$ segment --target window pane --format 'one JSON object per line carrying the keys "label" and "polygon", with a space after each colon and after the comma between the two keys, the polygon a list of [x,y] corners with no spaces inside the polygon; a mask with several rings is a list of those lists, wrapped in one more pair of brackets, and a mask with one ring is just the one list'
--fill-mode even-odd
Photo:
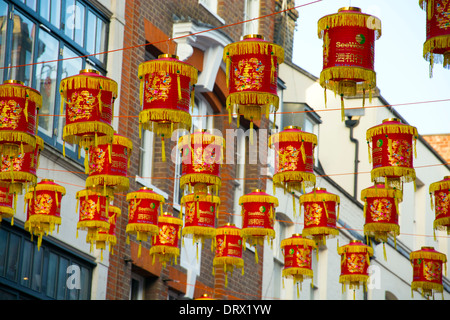
{"label": "window pane", "polygon": [[[70,285],[67,289],[68,295],[67,299],[70,300],[78,300],[78,298],[80,290],[77,288],[71,288]],[[69,276],[74,275],[76,274],[72,274],[66,270],[66,283],[67,281]],[[77,266],[81,273],[81,269],[79,265],[75,263],[74,264],[72,261],[71,266]],[[81,274],[80,275],[81,278]]]}
{"label": "window pane", "polygon": [[8,258],[6,274],[6,278],[13,281],[17,281],[18,259],[19,258],[20,242],[21,238],[19,236],[12,234],[10,234],[10,239],[8,249]]}
{"label": "window pane", "polygon": [[53,120],[52,116],[55,112],[55,97],[57,89],[57,62],[59,50],[59,42],[44,30],[40,28],[38,46],[39,50],[38,55],[37,62],[46,62],[36,64],[36,89],[41,93],[43,101],[42,107],[39,111],[40,117],[39,122],[39,126],[46,135],[52,136]]}
{"label": "window pane", "polygon": [[90,53],[95,53],[96,36],[97,32],[96,31],[96,16],[90,11],[88,11],[87,20],[87,30],[90,30],[89,31],[86,36],[86,50]]}
{"label": "window pane", "polygon": [[[4,1],[0,1],[0,19],[1,23],[0,38],[0,67],[4,67],[5,59],[6,43],[7,35],[6,37],[8,16],[7,12],[8,10],[8,6]],[[4,69],[0,69],[0,79],[3,79]]]}
{"label": "window pane", "polygon": [[64,25],[65,33],[70,39],[74,39],[75,21],[75,15],[76,9],[74,0],[66,0],[65,14],[65,18]]}
{"label": "window pane", "polygon": [[35,290],[40,292],[42,289],[42,285],[41,287],[43,274],[42,271],[43,257],[43,253],[45,250],[42,246],[39,251],[35,246],[34,250],[31,281],[31,289]]}
{"label": "window pane", "polygon": [[81,289],[79,297],[80,300],[85,300],[89,299],[90,295],[90,271],[86,268],[82,267],[81,270],[81,280],[80,284],[81,286],[80,290]]}
{"label": "window pane", "polygon": [[32,251],[33,247],[31,242],[27,241],[24,241],[23,244],[22,256],[21,267],[20,284],[26,287],[30,287],[30,279],[31,273],[30,275],[32,256]]}
{"label": "window pane", "polygon": [[27,6],[34,10],[36,10],[36,4],[37,0],[26,0],[25,2]]}
{"label": "window pane", "polygon": [[[96,53],[105,52],[106,48],[106,25],[101,19],[97,19],[97,27],[96,46],[95,51]],[[97,55],[96,58],[100,60],[102,62],[104,62],[104,54],[100,54],[102,55]]]}
{"label": "window pane", "polygon": [[41,17],[42,17],[48,21],[50,21],[50,1],[52,0],[40,0],[40,10],[39,10]]}
{"label": "window pane", "polygon": [[58,272],[58,273],[57,294],[56,299],[61,300],[65,299],[67,274],[67,269],[69,265],[69,260],[64,258],[60,257]]}
{"label": "window pane", "polygon": [[46,294],[50,297],[55,298],[55,290],[56,278],[58,262],[58,256],[55,254],[50,252],[49,257],[47,275],[47,290]]}
{"label": "window pane", "polygon": [[6,258],[7,250],[6,252],[7,247],[8,233],[5,231],[1,229],[0,230],[0,276],[4,276],[6,265]]}
{"label": "window pane", "polygon": [[84,45],[84,34],[85,14],[85,8],[82,4],[78,3],[76,4],[75,19],[75,36],[74,40],[81,46],[83,47]]}
{"label": "window pane", "polygon": [[[50,21],[53,25],[59,29],[61,26],[60,27],[61,15],[61,0],[52,0],[51,3],[51,14]],[[47,1],[49,0],[45,0]]]}
{"label": "window pane", "polygon": [[[35,24],[21,14],[14,14],[14,21],[13,36],[11,56],[11,64],[13,67],[10,73],[10,79],[23,81],[26,86],[31,86],[31,74],[32,70],[30,65],[22,66],[28,64],[33,63],[34,41],[36,30]],[[21,66],[16,68],[13,66]]]}

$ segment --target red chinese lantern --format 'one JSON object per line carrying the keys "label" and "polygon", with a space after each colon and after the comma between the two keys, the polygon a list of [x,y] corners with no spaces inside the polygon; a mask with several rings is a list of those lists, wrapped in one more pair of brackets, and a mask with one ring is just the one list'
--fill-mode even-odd
{"label": "red chinese lantern", "polygon": [[87,230],[86,242],[91,244],[91,252],[94,244],[99,238],[99,234],[100,230],[107,230],[110,228],[109,217],[109,201],[114,200],[104,196],[100,193],[89,189],[84,189],[76,193],[77,204],[77,208],[79,208],[79,220],[77,224],[77,238],[78,236],[78,230]]}
{"label": "red chinese lantern", "polygon": [[61,104],[61,114],[64,113],[64,105],[66,106],[65,115],[65,124],[63,130],[63,138],[64,142],[78,145],[83,148],[93,145],[98,146],[98,137],[103,137],[107,144],[113,141],[114,130],[111,125],[114,112],[114,101],[118,94],[118,86],[115,81],[107,77],[101,75],[97,70],[91,69],[82,69],[79,74],[63,79],[60,84]]}
{"label": "red chinese lantern", "polygon": [[226,80],[229,91],[226,103],[230,122],[231,124],[231,114],[236,113],[241,116],[250,121],[250,129],[253,129],[253,122],[260,120],[263,113],[268,120],[270,112],[276,112],[279,107],[279,98],[277,94],[278,65],[284,62],[284,49],[280,46],[265,40],[262,35],[252,34],[244,36],[243,40],[228,45],[224,48],[223,59],[226,63]]}
{"label": "red chinese lantern", "polygon": [[28,207],[27,214],[28,218],[25,224],[25,229],[33,235],[38,236],[38,240],[37,245],[39,250],[42,242],[42,237],[54,231],[55,227],[61,225],[61,202],[62,198],[65,194],[65,188],[57,184],[51,179],[42,179],[35,187],[31,188],[29,192],[25,196],[25,201],[27,201]]}
{"label": "red chinese lantern", "polygon": [[192,134],[181,137],[178,146],[182,153],[182,172],[180,180],[180,187],[189,186],[189,193],[193,189],[195,193],[201,191],[208,191],[217,195],[221,185],[220,168],[223,159],[224,147],[225,143],[222,137],[210,133],[205,130],[197,131]]}
{"label": "red chinese lantern", "polygon": [[140,80],[140,102],[142,109],[139,114],[139,134],[141,134],[142,129],[149,130],[161,136],[163,149],[162,153],[163,161],[165,161],[164,138],[170,139],[174,130],[180,129],[191,130],[192,119],[189,110],[190,105],[194,103],[194,87],[197,82],[198,72],[193,66],[179,60],[178,56],[167,54],[162,54],[156,59],[139,64],[138,76]]}
{"label": "red chinese lantern", "polygon": [[431,207],[433,210],[433,195],[434,197],[434,204],[435,218],[433,224],[433,231],[438,230],[447,231],[448,236],[450,233],[450,176],[445,176],[443,180],[430,184],[429,189],[430,196],[431,200]]}
{"label": "red chinese lantern", "polygon": [[332,90],[336,94],[340,95],[341,99],[342,118],[344,118],[344,95],[353,96],[363,93],[363,107],[366,93],[369,92],[370,101],[372,97],[372,92],[376,87],[376,73],[374,70],[375,44],[375,40],[381,36],[381,23],[378,18],[362,13],[360,8],[352,7],[345,7],[338,10],[338,13],[325,16],[318,21],[318,37],[323,40],[323,69],[320,75],[320,84],[325,90],[325,104],[326,102],[326,89]]}
{"label": "red chinese lantern", "polygon": [[430,77],[432,77],[433,65],[436,63],[442,63],[444,68],[450,68],[450,3],[446,0],[419,0],[419,4],[423,10],[427,11],[426,28],[426,40],[423,46],[423,55],[426,60],[430,62]]}
{"label": "red chinese lantern", "polygon": [[42,104],[42,95],[37,91],[24,85],[23,82],[15,80],[6,80],[0,87],[0,154],[9,158],[17,156],[26,152],[32,152],[36,146],[36,140],[35,136],[37,125],[37,117],[38,111]]}
{"label": "red chinese lantern", "polygon": [[[284,256],[284,268],[282,271],[282,278],[292,278],[297,286],[297,296],[299,296],[299,287],[305,279],[313,279],[312,260],[312,251],[317,248],[316,242],[310,239],[304,238],[299,234],[294,234],[289,238],[282,240],[280,245]],[[311,280],[311,286],[313,286],[313,282]]]}
{"label": "red chinese lantern", "polygon": [[366,133],[366,137],[369,149],[369,162],[373,163],[371,174],[371,180],[378,183],[384,182],[387,187],[403,190],[403,182],[414,182],[414,187],[416,176],[413,164],[413,154],[417,156],[416,142],[418,138],[418,133],[415,127],[402,123],[400,119],[394,118],[384,119],[381,124],[368,129]]}
{"label": "red chinese lantern", "polygon": [[23,189],[27,190],[30,185],[35,185],[37,181],[36,173],[39,163],[40,152],[44,149],[44,143],[43,139],[36,135],[36,146],[34,151],[21,153],[15,157],[2,156],[1,159],[0,180],[0,184],[7,186],[10,193],[21,194]]}
{"label": "red chinese lantern", "polygon": [[128,202],[128,222],[126,227],[127,239],[127,244],[129,241],[129,235],[135,235],[136,239],[139,243],[138,258],[141,254],[141,241],[147,242],[148,238],[158,234],[159,231],[157,218],[159,210],[162,214],[163,209],[162,207],[165,201],[163,196],[156,193],[151,188],[143,187],[136,191],[128,193],[125,200]]}
{"label": "red chinese lantern", "polygon": [[[283,131],[274,134],[269,137],[269,147],[274,149],[275,153],[275,171],[273,177],[273,193],[275,194],[276,187],[280,187],[294,195],[294,191],[305,193],[305,187],[313,187],[316,182],[316,177],[314,173],[314,150],[317,143],[317,136],[311,133],[303,132],[298,126],[287,126]],[[295,198],[293,195],[293,201],[294,213],[296,212],[295,205]]]}
{"label": "red chinese lantern", "polygon": [[194,193],[183,196],[180,203],[185,209],[185,219],[184,226],[182,230],[182,237],[192,237],[194,243],[200,241],[203,243],[205,239],[213,239],[215,235],[215,220],[220,204],[220,198],[204,192],[200,192],[194,194]]}
{"label": "red chinese lantern", "polygon": [[272,241],[275,237],[274,222],[275,224],[275,209],[278,205],[278,199],[275,197],[268,194],[263,190],[255,189],[251,193],[244,195],[239,198],[239,203],[242,207],[241,211],[242,219],[242,238],[244,243],[243,245],[244,249],[247,239],[251,240],[251,245],[255,245],[255,255],[256,263],[258,263],[258,256],[256,246],[256,244],[262,245],[265,238],[272,244]]}
{"label": "red chinese lantern", "polygon": [[89,236],[95,236],[94,232],[86,238],[86,242],[95,242],[96,249],[101,250],[101,260],[103,260],[103,250],[105,250],[107,245],[109,245],[109,252],[113,255],[113,247],[117,244],[117,240],[115,231],[117,218],[121,216],[121,210],[117,207],[109,204],[108,209],[108,215],[109,229],[99,228],[97,235],[94,238],[90,239]]}
{"label": "red chinese lantern", "polygon": [[[325,188],[316,188],[311,192],[300,196],[300,203],[304,208],[304,227],[302,233],[303,237],[309,237],[316,241],[325,244],[327,238],[333,238],[339,235],[339,230],[336,225],[336,222],[339,218],[340,196],[327,192]],[[338,209],[336,212],[336,206]]]}
{"label": "red chinese lantern", "polygon": [[180,250],[178,244],[178,242],[181,237],[181,231],[183,220],[172,216],[170,213],[165,212],[158,217],[158,234],[153,237],[152,246],[150,250],[150,254],[153,258],[152,263],[156,262],[155,261],[155,257],[158,256],[159,262],[162,263],[163,267],[166,267],[167,262],[173,263],[177,264],[177,259],[180,254]]}
{"label": "red chinese lantern", "polygon": [[[115,192],[121,192],[129,190],[129,180],[127,176],[127,170],[130,164],[130,158],[132,150],[132,141],[125,137],[115,133],[114,135],[112,144],[101,144],[89,147],[89,156],[88,171],[89,176],[86,180],[86,188],[95,188],[111,189]],[[104,195],[109,192],[105,191]]]}
{"label": "red chinese lantern", "polygon": [[344,293],[346,289],[346,285],[349,285],[349,289],[353,290],[353,298],[355,298],[355,290],[360,288],[361,283],[366,292],[367,290],[367,283],[369,279],[368,269],[370,264],[370,257],[373,256],[373,250],[372,248],[357,240],[353,240],[347,245],[338,247],[338,254],[341,255],[341,271],[339,281],[342,285],[342,292]]}
{"label": "red chinese lantern", "polygon": [[232,276],[234,268],[242,269],[242,276],[244,273],[244,261],[242,258],[242,250],[243,246],[242,239],[242,231],[233,224],[227,223],[227,224],[216,229],[215,244],[216,251],[215,252],[215,256],[213,260],[213,274],[215,274],[215,268],[219,267],[223,267],[225,278],[225,286],[228,286],[228,271],[230,271]]}
{"label": "red chinese lantern", "polygon": [[435,292],[440,292],[442,295],[442,299],[444,298],[443,291],[442,277],[444,268],[446,277],[447,273],[447,269],[446,267],[447,259],[446,255],[437,251],[432,247],[423,246],[420,250],[414,251],[410,253],[410,259],[413,269],[413,280],[411,284],[411,294],[413,298],[413,289],[422,293],[420,294],[428,299]]}
{"label": "red chinese lantern", "polygon": [[9,193],[8,188],[6,187],[1,187],[0,185],[0,222],[1,222],[3,218],[11,218],[11,224],[12,226],[15,212],[15,206],[13,206],[15,201],[16,201],[16,195],[12,193]]}

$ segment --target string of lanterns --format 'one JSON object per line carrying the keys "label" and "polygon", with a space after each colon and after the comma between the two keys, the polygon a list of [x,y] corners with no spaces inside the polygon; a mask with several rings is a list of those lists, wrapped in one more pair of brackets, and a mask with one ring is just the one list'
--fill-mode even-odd
{"label": "string of lanterns", "polygon": [[[169,263],[176,264],[180,253],[179,242],[190,236],[195,244],[211,238],[214,252],[213,275],[221,268],[228,285],[228,274],[238,267],[244,275],[244,260],[242,256],[247,240],[255,249],[255,263],[259,263],[256,245],[263,245],[265,238],[271,246],[275,236],[274,225],[278,198],[258,189],[240,197],[242,228],[229,223],[216,227],[220,200],[218,195],[221,187],[220,168],[223,160],[225,144],[224,139],[203,129],[181,137],[178,142],[182,163],[181,189],[186,193],[180,201],[185,210],[178,218],[163,210],[164,197],[146,187],[127,194],[128,210],[127,243],[131,234],[139,243],[138,257],[141,257],[141,242],[151,240],[150,255],[165,267]],[[77,230],[87,230],[86,242],[102,251],[109,245],[110,253],[117,242],[115,224],[122,211],[111,204],[116,192],[127,192],[129,188],[128,171],[133,146],[131,140],[114,132],[111,124],[118,91],[117,83],[94,70],[84,69],[77,75],[63,79],[60,84],[61,114],[65,115],[63,155],[66,142],[78,145],[79,158],[84,149],[86,181],[85,189],[76,193],[78,220]],[[38,249],[42,242],[42,238],[61,224],[60,210],[65,188],[48,179],[37,182],[36,173],[44,143],[36,134],[42,99],[40,93],[17,80],[9,80],[0,85],[0,104],[6,112],[0,119],[0,153],[2,158],[0,176],[0,218],[14,218],[17,195],[26,190],[27,218],[25,229],[38,238]],[[364,210],[366,244],[356,239],[336,250],[341,257],[340,284],[354,290],[362,285],[367,291],[368,271],[373,251],[368,237],[383,243],[383,248],[389,237],[395,238],[399,235],[398,205],[403,199],[403,183],[416,181],[413,158],[416,153],[417,129],[394,118],[368,129],[366,135],[369,151],[369,161],[373,164],[371,179],[374,185],[361,191]],[[299,192],[299,215],[304,207],[304,231],[280,242],[285,261],[282,276],[293,278],[298,288],[305,278],[313,278],[312,254],[326,239],[340,235],[336,225],[339,215],[340,197],[315,186],[314,151],[318,136],[302,131],[300,127],[291,126],[269,137],[269,147],[275,150],[274,194],[277,187],[292,194],[294,215],[296,211],[295,196]],[[363,94],[363,107],[366,93],[371,97],[376,85],[376,74],[374,68],[374,41],[381,36],[381,22],[375,17],[362,13],[358,7],[341,8],[336,14],[326,16],[318,21],[319,38],[323,39],[323,69],[320,76],[320,85],[326,90],[331,90],[341,97],[342,118],[344,115],[343,95]],[[278,67],[284,60],[284,48],[267,41],[260,35],[246,35],[243,40],[225,46],[223,59],[226,64],[226,80],[229,91],[226,102],[228,114],[237,113],[249,121],[252,133],[254,124],[280,107],[277,89]],[[162,161],[166,161],[165,139],[178,129],[191,130],[192,121],[189,109],[193,106],[198,70],[173,55],[163,54],[156,59],[140,64],[138,73],[140,93],[139,138],[143,129],[161,135]],[[433,291],[443,293],[442,270],[447,257],[429,246],[410,254],[413,271],[411,290],[420,290],[425,297],[433,296]],[[430,76],[433,64],[441,59],[445,68],[450,65],[450,35],[442,25],[442,0],[421,0],[419,5],[427,11],[427,40],[424,46],[424,56],[430,63]],[[443,180],[430,185],[431,204],[435,211],[434,229],[450,231],[450,179],[447,175]],[[305,187],[314,189],[307,194]]]}

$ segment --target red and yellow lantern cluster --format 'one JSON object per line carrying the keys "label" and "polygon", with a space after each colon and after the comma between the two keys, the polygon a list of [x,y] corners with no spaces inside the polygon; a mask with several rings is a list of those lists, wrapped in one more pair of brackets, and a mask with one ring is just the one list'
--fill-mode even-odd
{"label": "red and yellow lantern cluster", "polygon": [[[435,212],[435,218],[433,223],[434,237],[435,235],[435,230],[439,230],[446,231],[448,236],[450,233],[450,176],[445,176],[443,180],[432,183],[429,187],[429,191],[431,200],[431,207]],[[433,203],[433,196],[434,198],[434,206]]]}
{"label": "red and yellow lantern cluster", "polygon": [[300,203],[304,208],[304,227],[302,233],[303,237],[310,238],[319,243],[320,242],[325,244],[327,238],[333,238],[339,235],[339,230],[337,227],[336,223],[339,217],[340,197],[337,195],[327,192],[326,188],[314,188],[311,192],[300,196]]}
{"label": "red and yellow lantern cluster", "polygon": [[[284,268],[282,271],[282,278],[292,278],[295,284],[297,284],[297,296],[299,296],[299,287],[305,279],[313,279],[314,273],[312,269],[312,251],[318,247],[314,240],[308,239],[299,234],[294,234],[289,238],[282,240],[280,245],[284,256]],[[313,286],[313,282],[311,280],[311,286]]]}
{"label": "red and yellow lantern cluster", "polygon": [[241,206],[242,224],[242,228],[241,232],[244,249],[247,240],[250,240],[251,245],[255,246],[255,255],[256,263],[258,263],[257,244],[262,246],[265,238],[272,246],[272,242],[275,237],[275,232],[274,228],[275,220],[275,209],[278,205],[278,199],[275,197],[268,194],[263,190],[257,189],[239,198],[239,203]]}
{"label": "red and yellow lantern cluster", "polygon": [[180,129],[191,130],[192,119],[189,110],[189,106],[194,104],[194,87],[197,82],[198,72],[194,67],[184,62],[180,61],[178,57],[170,54],[162,54],[156,59],[139,64],[138,76],[140,80],[140,103],[142,110],[139,114],[139,134],[141,135],[142,129],[149,130],[161,136],[162,142],[162,160],[165,161],[165,138],[170,139],[174,130]]}
{"label": "red and yellow lantern cluster", "polygon": [[373,162],[371,173],[371,179],[373,182],[380,183],[384,182],[387,187],[403,190],[403,183],[410,182],[414,182],[415,185],[416,176],[413,164],[413,156],[417,156],[416,146],[416,142],[418,138],[418,133],[415,127],[405,124],[399,118],[390,118],[385,120],[380,124],[368,129],[366,133],[366,137],[369,149],[369,162]]}
{"label": "red and yellow lantern cluster", "polygon": [[253,122],[261,120],[263,113],[268,120],[270,112],[276,112],[279,107],[279,98],[277,94],[278,65],[284,62],[284,49],[280,46],[265,40],[263,35],[251,34],[243,37],[243,40],[228,45],[224,48],[223,59],[226,64],[226,80],[229,91],[226,103],[230,124],[232,113],[238,113],[238,120],[241,114],[246,120],[250,121],[250,128],[253,133]]}
{"label": "red and yellow lantern cluster", "polygon": [[[103,250],[105,250],[107,245],[109,246],[109,251],[112,255],[114,253],[113,249],[117,242],[117,239],[115,231],[117,219],[121,214],[120,208],[109,204],[108,209],[108,215],[109,229],[98,228],[98,234],[90,234],[94,236],[92,241],[95,241],[96,249],[101,250],[101,257],[103,257]],[[87,242],[91,242],[91,238],[87,237]]]}
{"label": "red and yellow lantern cluster", "polygon": [[353,290],[353,296],[355,299],[355,290],[359,289],[360,285],[363,285],[364,290],[367,291],[367,283],[369,279],[368,269],[370,265],[370,257],[373,256],[373,250],[372,248],[357,240],[353,240],[347,245],[338,247],[338,253],[341,257],[341,272],[339,277],[339,281],[342,285],[342,292],[344,293],[348,284],[350,290]]}
{"label": "red and yellow lantern cluster", "polygon": [[446,277],[446,265],[447,259],[446,255],[437,251],[432,247],[428,247],[424,246],[419,250],[410,253],[410,261],[413,268],[413,280],[411,284],[411,292],[412,298],[414,289],[422,293],[420,294],[428,299],[435,292],[440,292],[443,299],[443,283],[442,285],[443,268],[445,272]]}
{"label": "red and yellow lantern cluster", "polygon": [[51,179],[43,179],[34,187],[30,188],[30,190],[25,196],[25,200],[27,204],[27,220],[25,223],[25,230],[29,231],[33,237],[33,235],[38,237],[37,245],[39,250],[42,242],[42,237],[54,231],[55,227],[61,225],[61,201],[66,192],[65,188],[57,184]]}
{"label": "red and yellow lantern cluster", "polygon": [[433,65],[436,63],[443,64],[443,68],[450,68],[450,3],[446,0],[419,0],[419,4],[422,9],[426,11],[427,15],[426,20],[426,40],[423,46],[423,57],[430,62],[430,77],[432,77]]}
{"label": "red and yellow lantern cluster", "polygon": [[178,147],[182,154],[182,172],[180,180],[180,188],[182,189],[188,186],[188,191],[196,193],[200,191],[214,193],[217,195],[221,186],[220,169],[223,159],[225,143],[222,137],[208,132],[207,130],[202,130],[184,136],[179,139]]}
{"label": "red and yellow lantern cluster", "polygon": [[[114,102],[118,94],[118,86],[115,81],[107,77],[101,75],[97,70],[91,69],[82,69],[78,75],[71,76],[63,79],[60,84],[61,106],[60,114],[65,114],[65,124],[63,130],[63,141],[80,146],[77,150],[88,148],[91,146],[98,146],[99,141],[98,138],[102,138],[103,143],[112,143],[113,140],[114,130],[111,125],[114,112]],[[63,151],[65,154],[65,147]]]}
{"label": "red and yellow lantern cluster", "polygon": [[216,268],[222,268],[225,276],[225,286],[228,286],[228,271],[232,274],[235,268],[242,269],[242,276],[244,273],[244,261],[242,257],[243,242],[242,241],[242,230],[231,223],[227,223],[227,224],[216,229],[215,244],[215,256],[213,260],[213,274],[215,274]]}
{"label": "red and yellow lantern cluster", "polygon": [[150,236],[150,238],[159,234],[158,221],[158,212],[164,212],[162,207],[165,201],[164,197],[156,193],[151,188],[143,187],[135,192],[131,192],[127,194],[126,199],[128,203],[128,222],[126,228],[127,238],[127,242],[129,242],[129,235],[134,235],[139,242],[138,257],[141,257],[141,251],[142,241],[146,242]]}
{"label": "red and yellow lantern cluster", "polygon": [[362,13],[360,8],[352,7],[345,7],[338,10],[338,13],[325,16],[318,21],[318,37],[323,40],[323,69],[320,75],[320,84],[325,90],[325,103],[326,101],[326,89],[332,90],[336,94],[340,95],[341,101],[342,119],[344,119],[344,95],[353,96],[359,93],[363,93],[363,106],[366,93],[369,92],[369,99],[372,99],[372,92],[376,87],[376,72],[374,71],[375,45],[375,40],[381,36],[381,23],[378,18]]}
{"label": "red and yellow lantern cluster", "polygon": [[375,185],[361,191],[361,199],[364,203],[364,216],[365,220],[364,229],[364,234],[368,237],[372,237],[377,241],[383,242],[383,247],[384,257],[386,261],[385,244],[388,240],[389,235],[393,237],[396,245],[396,238],[400,233],[400,227],[398,223],[399,211],[398,205],[402,200],[403,196],[401,190],[386,188],[384,184],[380,185],[375,184]]}
{"label": "red and yellow lantern cluster", "polygon": [[152,246],[150,249],[150,254],[153,258],[152,263],[154,263],[157,255],[160,262],[165,268],[168,262],[177,264],[177,259],[180,254],[180,251],[178,243],[181,238],[181,231],[183,220],[172,216],[170,213],[165,212],[158,217],[157,226],[158,224],[158,234],[153,237]]}

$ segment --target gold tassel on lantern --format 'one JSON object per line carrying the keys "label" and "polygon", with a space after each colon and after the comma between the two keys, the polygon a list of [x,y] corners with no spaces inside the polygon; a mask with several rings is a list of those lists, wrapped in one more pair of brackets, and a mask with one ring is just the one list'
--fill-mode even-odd
{"label": "gold tassel on lantern", "polygon": [[162,151],[161,149],[162,157],[162,161],[165,162],[166,160],[165,145],[164,139],[164,135],[162,135],[161,138],[161,143]]}

